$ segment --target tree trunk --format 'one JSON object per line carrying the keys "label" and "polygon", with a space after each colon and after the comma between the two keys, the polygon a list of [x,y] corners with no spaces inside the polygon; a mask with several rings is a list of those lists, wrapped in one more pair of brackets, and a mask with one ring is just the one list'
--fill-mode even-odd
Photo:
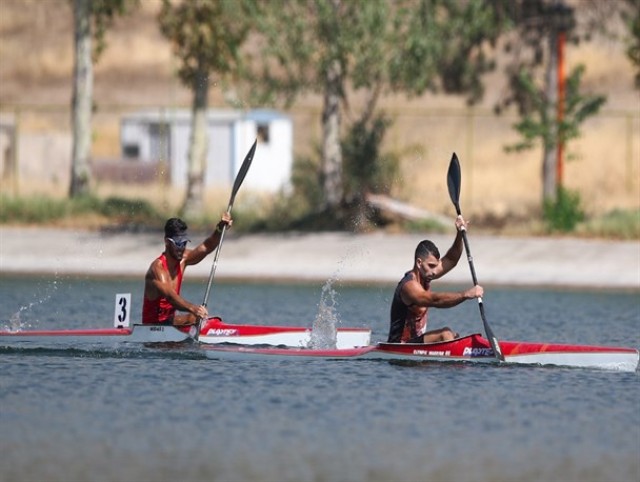
{"label": "tree trunk", "polygon": [[201,69],[196,74],[194,85],[194,95],[192,111],[191,128],[189,147],[187,191],[182,211],[185,216],[201,216],[203,212],[204,200],[204,176],[208,146],[207,123],[208,91],[208,75],[206,71]]}
{"label": "tree trunk", "polygon": [[547,69],[545,83],[545,89],[547,102],[545,115],[547,125],[549,126],[548,135],[544,137],[543,178],[543,201],[555,202],[557,193],[557,181],[556,177],[557,151],[558,126],[556,118],[558,97],[557,84],[557,32],[552,29],[548,39],[548,47],[549,57],[547,63]]}
{"label": "tree trunk", "polygon": [[73,197],[88,194],[90,190],[91,174],[89,161],[91,146],[93,87],[93,74],[91,53],[91,0],[74,0],[75,56],[72,108],[72,123],[73,137],[71,175],[69,195]]}
{"label": "tree trunk", "polygon": [[324,207],[330,209],[336,208],[341,203],[343,192],[342,165],[342,153],[340,141],[340,131],[341,117],[340,108],[342,77],[342,70],[339,61],[334,60],[326,72],[324,101],[322,117],[322,129],[323,133],[322,148],[322,164]]}

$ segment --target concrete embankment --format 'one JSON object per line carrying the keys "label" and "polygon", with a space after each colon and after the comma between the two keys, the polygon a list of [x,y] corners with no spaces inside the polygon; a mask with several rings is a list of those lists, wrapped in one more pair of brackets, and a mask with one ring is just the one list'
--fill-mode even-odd
{"label": "concrete embankment", "polygon": [[[346,282],[396,282],[406,270],[411,268],[414,249],[419,240],[426,238],[433,240],[444,255],[451,244],[454,235],[394,234],[380,233],[356,235],[347,233],[281,234],[273,235],[239,235],[231,232],[225,237],[215,279],[290,280],[323,281],[333,277]],[[569,238],[498,237],[469,233],[470,244],[480,285],[557,286],[640,290],[640,243],[636,241],[610,241]],[[162,233],[112,233],[63,229],[8,227],[3,225],[0,229],[0,271],[4,274],[34,274],[142,277],[151,261],[163,251]],[[442,282],[466,284],[470,282],[469,269],[464,255],[458,265]],[[207,279],[213,258],[209,257],[197,266],[189,267],[188,277]],[[205,236],[192,233],[193,242],[198,242]]]}

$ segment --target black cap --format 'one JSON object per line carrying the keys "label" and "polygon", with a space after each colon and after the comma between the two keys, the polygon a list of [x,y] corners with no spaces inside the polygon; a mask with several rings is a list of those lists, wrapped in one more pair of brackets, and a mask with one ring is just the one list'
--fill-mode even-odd
{"label": "black cap", "polygon": [[177,242],[190,241],[187,234],[187,225],[181,219],[177,218],[170,218],[166,223],[164,229],[166,238],[170,238]]}

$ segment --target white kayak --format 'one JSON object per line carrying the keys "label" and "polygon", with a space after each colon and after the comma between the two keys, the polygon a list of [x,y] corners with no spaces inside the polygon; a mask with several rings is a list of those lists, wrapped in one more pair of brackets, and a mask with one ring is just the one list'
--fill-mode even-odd
{"label": "white kayak", "polygon": [[[302,327],[231,324],[223,322],[220,318],[210,318],[203,326],[200,331],[199,341],[206,344],[232,343],[246,345],[282,345],[290,347],[308,347],[312,342],[313,329]],[[371,328],[361,328],[337,327],[336,332],[335,347],[339,349],[368,346],[371,342]]]}
{"label": "white kayak", "polygon": [[207,357],[211,359],[230,360],[262,360],[267,359],[272,360],[289,360],[294,359],[298,360],[343,359],[349,359],[361,357],[375,350],[376,346],[367,346],[347,348],[313,349],[309,348],[293,347],[288,348],[272,347],[236,346],[207,345],[201,347]]}
{"label": "white kayak", "polygon": [[[35,330],[0,331],[0,346],[58,344],[63,343],[68,345],[124,342],[147,343],[174,343],[190,341],[189,327],[178,327],[167,325],[135,324],[131,327],[100,328],[92,329]],[[248,345],[262,344],[267,345],[281,345],[295,347],[306,347],[311,343],[312,329],[303,327],[269,326],[225,323],[220,318],[214,317],[202,324],[198,341],[203,344],[230,343]],[[366,328],[353,328],[341,327],[336,329],[336,348],[349,348],[370,345],[371,330]]]}

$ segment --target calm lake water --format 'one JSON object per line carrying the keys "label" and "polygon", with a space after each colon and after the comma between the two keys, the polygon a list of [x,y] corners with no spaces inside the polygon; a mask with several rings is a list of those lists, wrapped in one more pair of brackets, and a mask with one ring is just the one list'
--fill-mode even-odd
{"label": "calm lake water", "polygon": [[[494,366],[433,363],[410,365],[368,360],[264,361],[231,362],[205,359],[196,347],[165,349],[123,344],[88,348],[22,349],[0,348],[0,430],[0,481],[331,481],[631,481],[640,481],[640,374],[581,369]],[[484,300],[487,316],[498,339],[640,346],[640,296],[630,293],[487,289]],[[111,327],[116,293],[132,293],[135,314],[139,315],[142,281],[0,277],[0,327],[48,328]],[[320,309],[323,285],[228,284],[215,282],[208,310],[231,322],[311,326]],[[388,308],[393,286],[348,287],[335,283],[326,291],[342,326],[371,326],[374,342],[386,339]],[[430,327],[448,325],[462,333],[479,332],[483,327],[474,301],[452,309],[431,312]],[[195,301],[203,299],[204,282],[185,283],[184,296]]]}

